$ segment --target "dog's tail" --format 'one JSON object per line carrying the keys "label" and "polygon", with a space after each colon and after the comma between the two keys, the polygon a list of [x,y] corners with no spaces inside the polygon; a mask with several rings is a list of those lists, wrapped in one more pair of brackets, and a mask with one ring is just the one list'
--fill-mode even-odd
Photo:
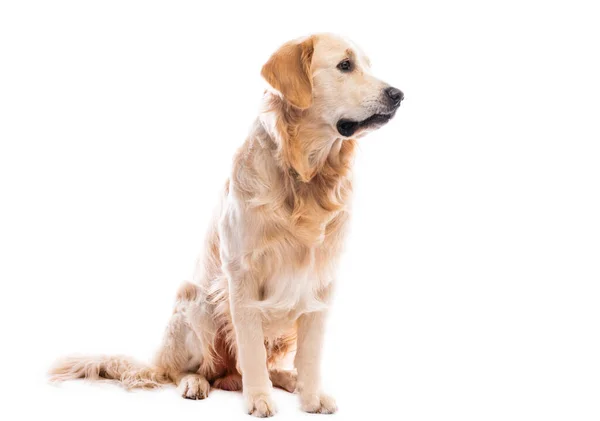
{"label": "dog's tail", "polygon": [[125,389],[142,388],[149,389],[158,387],[163,384],[171,383],[172,381],[166,372],[156,367],[139,363],[132,359],[121,356],[71,356],[58,361],[50,371],[50,380],[59,382],[73,379],[102,380],[111,380],[119,382]]}

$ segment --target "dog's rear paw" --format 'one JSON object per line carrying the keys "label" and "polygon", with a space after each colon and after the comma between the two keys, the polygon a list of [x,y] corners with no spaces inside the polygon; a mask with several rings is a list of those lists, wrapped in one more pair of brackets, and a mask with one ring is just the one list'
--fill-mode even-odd
{"label": "dog's rear paw", "polygon": [[242,379],[241,375],[237,374],[230,374],[223,377],[216,379],[213,384],[213,387],[216,388],[229,391],[238,391],[242,390]]}
{"label": "dog's rear paw", "polygon": [[276,412],[276,408],[274,403],[269,393],[257,393],[255,394],[248,394],[246,398],[248,406],[248,414],[261,418],[272,417]]}
{"label": "dog's rear paw", "polygon": [[332,414],[337,411],[337,406],[334,399],[330,396],[322,393],[316,394],[301,394],[300,398],[302,410],[309,413]]}
{"label": "dog's rear paw", "polygon": [[208,396],[210,388],[210,384],[203,376],[196,374],[190,374],[182,378],[178,386],[178,389],[181,394],[181,396],[187,399],[198,400],[204,399]]}
{"label": "dog's rear paw", "polygon": [[296,388],[297,382],[297,374],[295,370],[289,370],[273,369],[269,371],[270,376],[273,386],[275,386],[285,390],[291,393],[294,393]]}

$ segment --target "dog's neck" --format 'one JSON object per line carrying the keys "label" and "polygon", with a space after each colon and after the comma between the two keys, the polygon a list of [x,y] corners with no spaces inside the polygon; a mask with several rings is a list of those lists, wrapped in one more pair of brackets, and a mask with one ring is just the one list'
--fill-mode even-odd
{"label": "dog's neck", "polygon": [[331,130],[324,129],[325,124],[308,117],[310,111],[297,109],[289,105],[276,95],[266,93],[263,109],[259,118],[260,125],[274,145],[274,155],[283,171],[303,183],[309,183],[316,177],[332,177],[336,178],[349,176],[353,160],[355,145],[355,139],[344,139],[331,133]]}

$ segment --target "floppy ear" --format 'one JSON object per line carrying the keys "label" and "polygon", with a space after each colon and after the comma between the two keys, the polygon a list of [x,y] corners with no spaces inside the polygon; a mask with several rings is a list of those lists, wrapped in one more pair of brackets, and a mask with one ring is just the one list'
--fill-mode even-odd
{"label": "floppy ear", "polygon": [[310,70],[313,52],[313,39],[309,38],[301,42],[293,41],[285,44],[278,50],[274,53],[263,67],[261,73],[263,77],[273,88],[281,93],[285,100],[295,107],[302,109],[308,108],[312,103],[312,78]]}

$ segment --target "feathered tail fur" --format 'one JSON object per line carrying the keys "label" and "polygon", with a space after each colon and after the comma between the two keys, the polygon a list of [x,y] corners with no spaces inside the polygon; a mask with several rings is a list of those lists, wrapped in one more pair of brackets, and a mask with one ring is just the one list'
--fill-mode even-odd
{"label": "feathered tail fur", "polygon": [[143,364],[124,356],[74,356],[65,358],[57,362],[55,366],[50,370],[51,381],[63,381],[75,379],[100,380],[110,380],[118,382],[127,389],[140,388],[149,389],[158,387],[162,384],[171,383],[172,381],[164,371],[152,366]]}

